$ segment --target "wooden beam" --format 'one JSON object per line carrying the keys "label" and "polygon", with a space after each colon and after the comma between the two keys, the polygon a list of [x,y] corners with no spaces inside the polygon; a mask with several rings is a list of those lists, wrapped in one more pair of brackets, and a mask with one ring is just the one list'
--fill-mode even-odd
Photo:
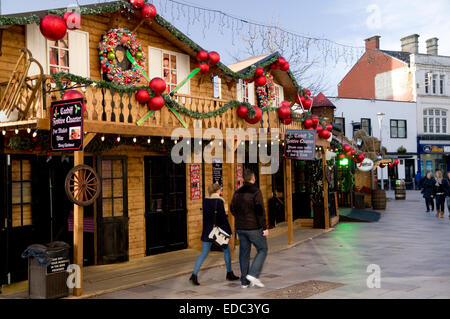
{"label": "wooden beam", "polygon": [[288,244],[291,245],[294,243],[293,236],[293,223],[292,196],[292,159],[285,159],[284,164],[284,179],[285,183],[284,194],[285,209],[287,217],[288,227]]}
{"label": "wooden beam", "polygon": [[96,133],[88,133],[86,134],[85,135],[83,141],[83,149],[89,144],[96,135]]}
{"label": "wooden beam", "polygon": [[[82,276],[83,270],[83,229],[84,207],[74,204],[74,212],[73,249],[73,259],[74,263],[80,267],[80,280],[81,286],[78,288],[74,288],[73,292],[74,296],[81,296],[82,292],[83,274]],[[84,163],[84,151],[74,151],[74,166],[80,165]]]}
{"label": "wooden beam", "polygon": [[323,191],[324,205],[325,225],[325,229],[329,229],[330,225],[329,210],[328,203],[329,205],[328,190],[327,170],[326,159],[326,148],[322,148],[322,170],[323,180],[322,178],[323,184]]}

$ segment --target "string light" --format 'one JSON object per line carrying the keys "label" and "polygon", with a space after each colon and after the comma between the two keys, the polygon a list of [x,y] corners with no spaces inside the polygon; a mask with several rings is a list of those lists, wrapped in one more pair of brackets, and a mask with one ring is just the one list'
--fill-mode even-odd
{"label": "string light", "polygon": [[4,128],[2,131],[2,135],[5,136],[6,135],[6,131]]}
{"label": "string light", "polygon": [[28,134],[32,133],[31,132],[31,128],[28,126],[26,131],[27,131]]}
{"label": "string light", "polygon": [[119,135],[116,140],[118,141],[116,142],[120,142],[121,138],[120,135]]}
{"label": "string light", "polygon": [[15,131],[16,136],[18,133],[19,135],[19,130],[16,126]]}
{"label": "string light", "polygon": [[147,143],[150,144],[151,143],[151,139],[150,136],[147,140]]}
{"label": "string light", "polygon": [[190,145],[190,140],[188,140],[187,143],[187,145]]}
{"label": "string light", "polygon": [[32,135],[33,139],[34,138],[37,136],[38,132],[39,131],[35,130]]}
{"label": "string light", "polygon": [[164,138],[161,139],[161,144],[164,144],[165,140],[164,142]]}
{"label": "string light", "polygon": [[177,138],[175,141],[174,139],[174,144],[177,144],[178,142]]}
{"label": "string light", "polygon": [[133,139],[133,143],[136,143],[137,142],[137,138],[135,136]]}
{"label": "string light", "polygon": [[105,136],[103,134],[101,137],[101,141],[104,142],[105,138]]}

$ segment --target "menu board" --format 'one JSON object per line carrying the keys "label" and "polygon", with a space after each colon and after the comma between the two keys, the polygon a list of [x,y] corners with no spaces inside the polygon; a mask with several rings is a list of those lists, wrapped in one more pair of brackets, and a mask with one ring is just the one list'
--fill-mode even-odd
{"label": "menu board", "polygon": [[223,186],[223,175],[222,160],[220,159],[213,159],[212,167],[213,183],[217,183],[221,186]]}
{"label": "menu board", "polygon": [[285,158],[293,159],[306,160],[315,160],[316,134],[316,130],[286,130],[285,135],[285,151],[284,149]]}
{"label": "menu board", "polygon": [[199,200],[201,199],[200,178],[200,174],[201,166],[198,164],[192,164],[190,167],[190,188],[191,200]]}
{"label": "menu board", "polygon": [[75,99],[52,102],[51,107],[51,150],[54,151],[83,150],[83,125],[84,103],[83,97],[78,99]]}

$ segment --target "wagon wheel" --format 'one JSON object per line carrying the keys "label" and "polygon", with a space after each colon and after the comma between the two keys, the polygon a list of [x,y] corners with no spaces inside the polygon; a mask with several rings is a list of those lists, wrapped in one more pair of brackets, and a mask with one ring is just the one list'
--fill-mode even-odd
{"label": "wagon wheel", "polygon": [[80,206],[87,206],[93,204],[100,194],[101,185],[100,180],[97,174],[94,169],[89,166],[85,165],[78,165],[70,170],[67,176],[66,175],[65,186],[66,193],[70,201]]}

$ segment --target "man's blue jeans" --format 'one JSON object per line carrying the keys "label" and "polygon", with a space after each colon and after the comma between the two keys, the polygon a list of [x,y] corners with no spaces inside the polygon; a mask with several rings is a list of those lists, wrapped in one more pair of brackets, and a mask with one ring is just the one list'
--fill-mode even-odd
{"label": "man's blue jeans", "polygon": [[[267,256],[268,249],[267,240],[265,236],[263,236],[263,229],[257,230],[238,230],[236,231],[239,237],[239,259],[241,271],[241,283],[244,285],[248,285],[249,283],[245,276],[250,275],[256,278],[259,278],[263,267],[264,262]],[[250,268],[250,260],[251,246],[252,244],[256,247],[257,253]]]}
{"label": "man's blue jeans", "polygon": [[[207,257],[210,251],[211,247],[213,243],[211,242],[203,242],[202,240],[202,251],[199,257],[197,258],[193,273],[194,275],[198,275],[198,273],[204,261]],[[224,259],[226,264],[227,272],[232,272],[231,258],[231,254],[229,246],[226,247],[228,248],[223,249],[224,255]]]}

